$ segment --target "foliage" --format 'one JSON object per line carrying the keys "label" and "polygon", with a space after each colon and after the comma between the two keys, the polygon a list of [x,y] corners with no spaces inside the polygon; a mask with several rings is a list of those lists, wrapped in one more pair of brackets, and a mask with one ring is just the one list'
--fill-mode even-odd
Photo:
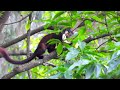
{"label": "foliage", "polygon": [[[48,62],[55,65],[55,67],[42,65],[38,67],[33,68],[32,71],[33,78],[40,78],[59,79],[97,79],[116,78],[120,78],[120,41],[119,43],[120,37],[120,12],[118,11],[69,11],[46,11],[43,15],[39,20],[35,20],[32,22],[43,22],[46,24],[46,28],[47,27],[53,24],[56,28],[52,31],[46,29],[45,31],[49,33],[53,32],[55,33],[59,32],[58,26],[61,26],[73,28],[78,20],[84,21],[82,20],[85,19],[84,26],[78,28],[77,33],[77,34],[74,38],[70,38],[69,41],[71,41],[73,45],[70,45],[64,42],[60,42],[56,40],[51,40],[50,44],[51,43],[57,43],[57,45],[56,49],[59,57]],[[96,37],[105,34],[109,34],[107,33],[112,33],[112,35],[111,36],[103,37],[105,38],[96,39],[88,43],[82,41],[86,39],[90,36],[94,38]],[[26,25],[26,28],[30,27],[29,26]],[[32,42],[36,44],[36,41]],[[66,48],[65,50],[63,49]]]}
{"label": "foliage", "polygon": [[0,18],[2,16],[5,11],[0,11]]}

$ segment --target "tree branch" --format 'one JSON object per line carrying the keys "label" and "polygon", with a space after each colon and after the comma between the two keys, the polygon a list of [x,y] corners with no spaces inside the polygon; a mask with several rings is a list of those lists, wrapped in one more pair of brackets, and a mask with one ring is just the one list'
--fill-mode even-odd
{"label": "tree branch", "polygon": [[113,35],[112,33],[107,33],[109,34],[105,34],[95,37],[96,38],[88,37],[87,39],[83,40],[84,42],[88,43],[94,40],[108,36]]}
{"label": "tree branch", "polygon": [[48,66],[56,67],[57,66],[51,63],[46,62],[44,63],[43,64],[43,65]]}
{"label": "tree branch", "polygon": [[24,64],[14,68],[13,71],[3,76],[1,79],[10,79],[16,75],[17,74],[25,71],[30,70],[30,69],[43,64],[44,63],[56,57],[57,57],[57,53],[54,51],[52,52],[48,55],[44,56],[44,58],[39,60],[32,61],[28,63]]}
{"label": "tree branch", "polygon": [[[15,39],[4,44],[0,46],[0,47],[4,47],[5,48],[10,46],[14,44],[19,42],[20,41],[21,41],[27,37],[27,33]],[[33,30],[31,30],[30,35],[34,35],[34,34],[39,32],[45,29],[44,26],[44,25],[38,28]],[[53,30],[54,29],[53,26],[51,26],[46,29],[49,29]]]}
{"label": "tree branch", "polygon": [[[30,27],[29,29],[27,32],[27,41],[26,39],[27,45],[27,58],[31,57],[30,56],[30,35],[31,29]],[[32,79],[32,75],[30,70],[27,71],[29,79]],[[29,20],[31,21],[32,19],[32,12],[29,16]],[[30,21],[30,26],[31,28],[31,23]]]}
{"label": "tree branch", "polygon": [[104,42],[97,47],[96,50],[98,49],[103,45],[109,41],[110,40],[108,40]]}

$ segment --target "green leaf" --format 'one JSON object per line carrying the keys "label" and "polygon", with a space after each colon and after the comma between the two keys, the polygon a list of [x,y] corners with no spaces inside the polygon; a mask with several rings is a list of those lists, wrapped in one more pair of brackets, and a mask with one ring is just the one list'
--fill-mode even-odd
{"label": "green leaf", "polygon": [[100,74],[101,70],[101,65],[100,64],[96,64],[95,71],[95,76],[98,78]]}
{"label": "green leaf", "polygon": [[72,79],[72,72],[68,70],[64,73],[64,77],[67,79]]}
{"label": "green leaf", "polygon": [[70,71],[75,68],[75,67],[80,65],[82,63],[78,61],[78,62],[73,63],[69,68],[68,70]]}
{"label": "green leaf", "polygon": [[72,59],[73,58],[78,57],[76,56],[80,53],[79,52],[77,49],[73,48],[69,48],[70,52],[68,52],[65,59],[68,60]]}
{"label": "green leaf", "polygon": [[113,53],[112,57],[110,61],[116,59],[120,54],[120,50],[116,51],[118,52]]}
{"label": "green leaf", "polygon": [[64,46],[67,48],[71,48],[71,46],[67,43],[63,43],[63,47]]}
{"label": "green leaf", "polygon": [[75,57],[74,56],[71,52],[68,52],[66,56],[65,60],[67,60],[67,61]]}
{"label": "green leaf", "polygon": [[101,64],[102,67],[105,74],[107,74],[107,68],[109,67]]}
{"label": "green leaf", "polygon": [[92,27],[92,22],[88,20],[86,20],[85,23],[86,27],[87,25],[89,29],[90,28]]}
{"label": "green leaf", "polygon": [[53,20],[62,15],[63,13],[64,15],[64,11],[58,11],[57,13],[53,18]]}
{"label": "green leaf", "polygon": [[70,11],[72,12],[70,13],[75,15],[77,12],[78,11]]}
{"label": "green leaf", "polygon": [[86,32],[86,27],[81,27],[78,32],[81,36],[82,35]]}
{"label": "green leaf", "polygon": [[111,61],[109,64],[108,73],[115,69],[118,65],[119,63],[120,65],[120,60],[116,60],[118,61]]}
{"label": "green leaf", "polygon": [[120,56],[119,58],[120,54],[120,50],[116,51],[118,52],[113,53],[113,54],[110,61],[109,61],[108,65],[109,69],[108,67],[108,73],[115,69],[118,65],[119,63],[120,65]]}
{"label": "green leaf", "polygon": [[79,46],[82,51],[83,51],[86,45],[86,43],[84,42],[78,41]]}
{"label": "green leaf", "polygon": [[94,72],[95,66],[94,64],[90,65],[89,65],[86,71],[85,78],[88,79],[92,76],[93,72]]}
{"label": "green leaf", "polygon": [[115,44],[116,46],[120,46],[120,42],[116,42]]}
{"label": "green leaf", "polygon": [[72,23],[64,22],[59,22],[59,25],[70,26],[71,24]]}
{"label": "green leaf", "polygon": [[101,21],[101,19],[97,16],[93,16],[91,17],[97,21]]}
{"label": "green leaf", "polygon": [[52,72],[57,71],[59,67],[58,66],[51,69],[47,72],[45,73],[48,74]]}
{"label": "green leaf", "polygon": [[57,47],[57,53],[59,56],[62,52],[63,50],[63,46],[62,43],[59,43]]}
{"label": "green leaf", "polygon": [[61,41],[58,39],[49,39],[51,40],[47,41],[47,43],[52,44],[60,43]]}
{"label": "green leaf", "polygon": [[58,70],[61,72],[65,72],[66,71],[66,67],[60,66],[59,65]]}
{"label": "green leaf", "polygon": [[118,50],[117,54],[119,57],[120,53],[120,50]]}
{"label": "green leaf", "polygon": [[30,14],[31,11],[21,11],[20,14],[24,16]]}
{"label": "green leaf", "polygon": [[58,79],[58,78],[61,74],[59,71],[58,73],[54,75],[49,77],[51,79]]}
{"label": "green leaf", "polygon": [[30,29],[31,23],[29,19],[28,20],[25,26],[25,29],[28,30]]}
{"label": "green leaf", "polygon": [[118,21],[120,24],[120,18],[119,16]]}
{"label": "green leaf", "polygon": [[85,65],[89,63],[90,61],[83,59],[82,60],[78,60],[80,61],[74,63],[70,66],[68,70],[70,70],[70,71],[76,67],[76,66]]}
{"label": "green leaf", "polygon": [[120,37],[120,34],[116,34],[115,37]]}

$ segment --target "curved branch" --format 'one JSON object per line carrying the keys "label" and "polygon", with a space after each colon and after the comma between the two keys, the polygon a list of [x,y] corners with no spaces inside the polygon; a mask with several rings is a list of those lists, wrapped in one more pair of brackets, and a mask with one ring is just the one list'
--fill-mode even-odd
{"label": "curved branch", "polygon": [[103,45],[109,41],[110,40],[108,40],[104,42],[97,47],[96,50],[98,49]]}
{"label": "curved branch", "polygon": [[88,43],[94,40],[108,36],[113,35],[112,33],[107,33],[109,34],[105,34],[95,37],[96,38],[88,37],[87,39],[83,40],[84,42]]}
{"label": "curved branch", "polygon": [[29,70],[37,66],[41,65],[46,62],[52,59],[57,57],[57,53],[54,51],[48,55],[46,55],[43,59],[32,61],[28,63],[24,64],[14,68],[13,71],[3,76],[1,79],[10,79],[19,73]]}

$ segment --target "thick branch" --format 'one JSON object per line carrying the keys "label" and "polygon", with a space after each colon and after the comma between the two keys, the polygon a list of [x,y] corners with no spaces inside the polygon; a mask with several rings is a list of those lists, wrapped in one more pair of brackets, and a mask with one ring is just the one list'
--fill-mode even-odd
{"label": "thick branch", "polygon": [[[27,37],[27,33],[15,39],[4,44],[0,46],[0,47],[4,47],[5,48],[10,46],[20,41],[21,41]],[[36,33],[41,31],[45,29],[44,26],[44,25],[36,29],[32,30],[31,29],[30,35],[34,35]],[[52,31],[53,27],[51,26],[46,29],[51,29]]]}
{"label": "thick branch", "polygon": [[42,59],[34,61],[32,61],[28,63],[21,65],[13,69],[13,71],[3,76],[1,79],[10,79],[17,74],[25,71],[30,70],[30,69],[43,64],[44,63],[58,56],[57,55],[57,54],[54,50],[53,52],[48,55],[47,55]]}

